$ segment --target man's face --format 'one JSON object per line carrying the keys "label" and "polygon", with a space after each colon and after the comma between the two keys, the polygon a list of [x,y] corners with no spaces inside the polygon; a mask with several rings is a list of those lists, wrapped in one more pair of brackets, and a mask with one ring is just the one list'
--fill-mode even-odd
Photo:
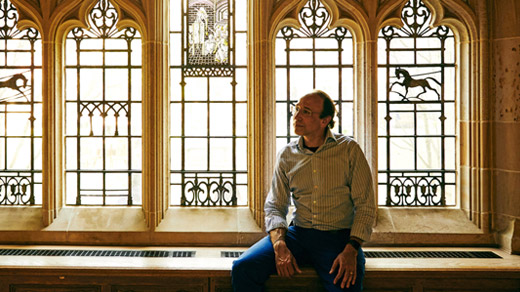
{"label": "man's face", "polygon": [[320,115],[323,110],[323,100],[318,95],[314,94],[310,94],[301,98],[297,104],[296,103],[296,108],[300,110],[293,115],[293,122],[294,130],[297,135],[310,137],[323,135],[325,127],[328,125],[329,117],[320,120]]}

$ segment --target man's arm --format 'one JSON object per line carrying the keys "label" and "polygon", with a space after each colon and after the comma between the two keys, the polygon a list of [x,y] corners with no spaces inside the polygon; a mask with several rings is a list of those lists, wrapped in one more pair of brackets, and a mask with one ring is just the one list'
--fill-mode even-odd
{"label": "man's arm", "polygon": [[265,217],[265,223],[266,231],[269,232],[274,229],[279,228],[287,229],[288,225],[286,219],[288,212],[290,194],[289,181],[285,173],[283,166],[282,150],[278,155],[274,171],[270,190],[268,194],[264,205]]}
{"label": "man's arm", "polygon": [[286,277],[291,277],[295,272],[302,273],[294,257],[288,248],[285,241],[287,229],[283,228],[277,228],[270,231],[269,234],[272,243],[275,255],[275,260],[277,272],[279,276]]}
{"label": "man's arm", "polygon": [[286,244],[285,239],[288,226],[286,219],[288,211],[290,192],[288,179],[283,168],[283,160],[281,157],[283,152],[279,152],[272,180],[272,185],[264,206],[265,214],[265,224],[272,243],[275,255],[275,261],[278,275],[285,277],[290,277],[296,272],[301,272],[292,254]]}
{"label": "man's arm", "polygon": [[359,239],[361,243],[369,240],[372,232],[372,228],[375,221],[376,211],[374,192],[373,187],[372,174],[365,156],[357,143],[350,153],[350,164],[351,176],[349,181],[351,188],[351,196],[354,204],[355,212],[351,229],[351,238],[355,238]]}
{"label": "man's arm", "polygon": [[355,212],[349,240],[343,251],[336,258],[330,271],[331,275],[338,268],[338,272],[334,280],[334,284],[341,280],[341,287],[349,287],[355,283],[357,276],[357,257],[358,251],[364,241],[368,240],[372,232],[372,228],[376,214],[375,201],[372,183],[372,177],[369,165],[359,146],[356,143],[351,153],[349,159],[351,175],[349,178],[349,183],[351,187],[351,196],[354,204]]}

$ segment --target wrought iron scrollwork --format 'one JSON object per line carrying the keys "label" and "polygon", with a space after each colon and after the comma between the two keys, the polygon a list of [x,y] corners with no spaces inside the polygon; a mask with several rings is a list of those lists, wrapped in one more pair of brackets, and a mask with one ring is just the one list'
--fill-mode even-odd
{"label": "wrought iron scrollwork", "polygon": [[233,177],[225,177],[223,173],[218,176],[206,176],[196,173],[193,175],[185,175],[185,180],[183,184],[183,188],[184,190],[181,199],[181,206],[237,206],[237,197],[235,188],[236,182]]}
{"label": "wrought iron scrollwork", "polygon": [[300,21],[302,24],[302,31],[309,37],[319,37],[328,32],[328,25],[330,22],[330,16],[324,5],[318,0],[310,0],[302,9],[299,14]]}
{"label": "wrought iron scrollwork", "polygon": [[408,175],[406,176],[392,176],[389,187],[389,194],[386,201],[386,206],[445,206],[445,202],[444,185],[442,176],[418,176]]}
{"label": "wrought iron scrollwork", "polygon": [[183,72],[185,77],[232,77],[234,74],[234,68],[226,66],[213,67],[209,66],[207,67],[193,66],[191,67],[187,67]]}
{"label": "wrought iron scrollwork", "polygon": [[[127,102],[80,102],[80,110],[79,112],[80,116],[88,115],[90,123],[90,136],[94,136],[93,123],[93,119],[96,115],[96,113],[104,120],[111,114],[115,117],[115,130],[113,134],[115,136],[119,136],[119,118],[123,116],[129,118],[129,109],[128,111],[129,103]],[[104,133],[107,135],[109,133]]]}
{"label": "wrought iron scrollwork", "polygon": [[110,38],[114,36],[118,31],[116,27],[116,24],[118,20],[118,15],[116,10],[112,4],[107,0],[99,0],[95,7],[93,9],[90,15],[90,20],[92,24],[91,32],[92,32],[99,38]]}
{"label": "wrought iron scrollwork", "polygon": [[284,40],[289,41],[293,39],[294,37],[294,29],[292,27],[286,26],[281,29],[281,32],[283,36]]}
{"label": "wrought iron scrollwork", "polygon": [[421,0],[413,0],[407,2],[404,7],[402,11],[402,19],[405,24],[405,26],[401,29],[406,32],[411,36],[421,36],[428,32],[430,29],[428,24],[430,23],[431,13]]}
{"label": "wrought iron scrollwork", "polygon": [[35,200],[34,195],[32,189],[32,182],[30,176],[0,176],[0,205],[26,205],[28,204],[33,205]]}

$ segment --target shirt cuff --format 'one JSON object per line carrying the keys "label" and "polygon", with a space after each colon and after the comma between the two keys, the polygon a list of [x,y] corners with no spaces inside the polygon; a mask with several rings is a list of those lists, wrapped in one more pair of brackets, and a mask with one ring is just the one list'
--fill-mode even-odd
{"label": "shirt cuff", "polygon": [[283,228],[287,229],[288,228],[286,220],[277,216],[267,216],[265,221],[266,227],[266,231],[269,232],[277,228]]}

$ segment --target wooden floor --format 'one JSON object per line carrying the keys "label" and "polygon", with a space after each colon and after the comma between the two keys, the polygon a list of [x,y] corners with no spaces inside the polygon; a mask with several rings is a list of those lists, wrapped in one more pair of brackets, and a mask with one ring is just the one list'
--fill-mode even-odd
{"label": "wooden floor", "polygon": [[[187,250],[196,251],[196,256],[192,258],[146,258],[92,257],[12,256],[0,256],[0,292],[35,292],[52,291],[63,292],[118,291],[124,292],[209,291],[231,291],[230,272],[233,258],[220,258],[221,251],[244,251],[240,248],[166,248],[152,247],[148,250]],[[509,255],[497,249],[475,248],[366,248],[367,251],[410,251],[425,250],[492,251],[503,257],[502,259],[379,259],[368,258],[366,266],[365,291],[375,292],[384,291],[434,292],[449,291],[465,292],[474,291],[481,291],[520,292],[520,256]],[[313,269],[307,268],[304,273],[291,279],[284,279],[273,275],[267,283],[267,291],[322,291],[321,284]],[[0,248],[56,249],[57,247],[36,246],[0,246]],[[59,247],[64,249],[116,249],[113,247]]]}

